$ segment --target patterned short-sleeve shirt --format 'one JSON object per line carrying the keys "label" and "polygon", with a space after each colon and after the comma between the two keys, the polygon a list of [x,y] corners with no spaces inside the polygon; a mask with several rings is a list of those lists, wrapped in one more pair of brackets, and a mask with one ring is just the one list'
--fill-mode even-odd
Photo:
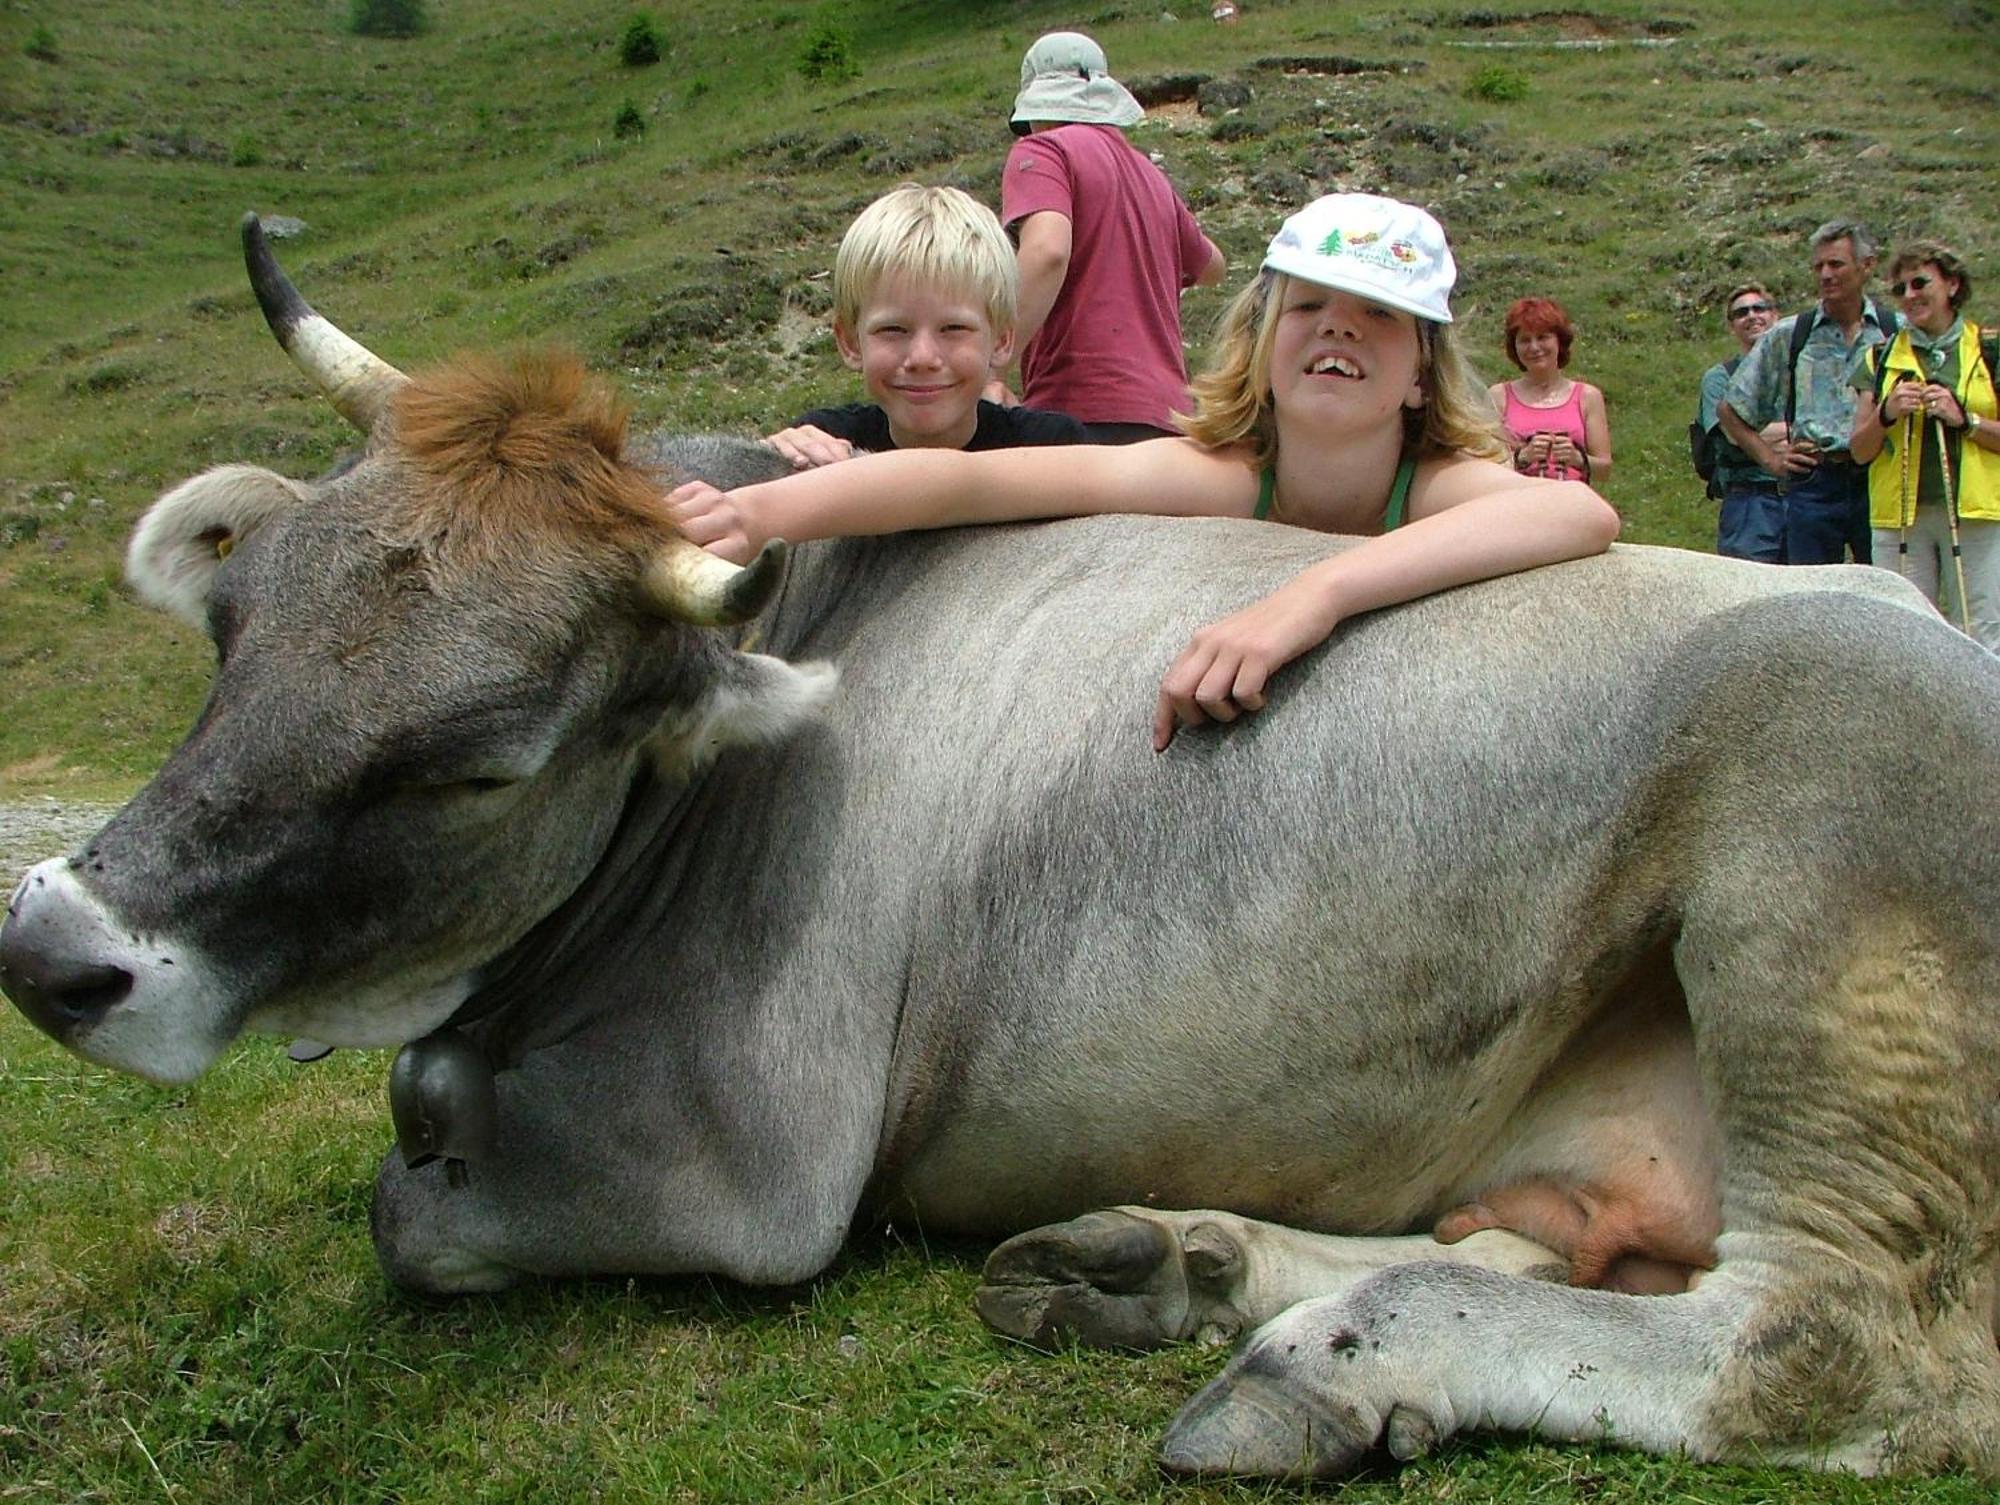
{"label": "patterned short-sleeve shirt", "polygon": [[[1846,450],[1852,426],[1856,393],[1848,382],[1859,349],[1884,343],[1895,329],[1894,318],[1865,301],[1863,321],[1852,342],[1837,323],[1821,318],[1811,330],[1797,362],[1798,391],[1794,419],[1794,438],[1803,438],[1822,450]],[[1726,398],[1734,411],[1754,430],[1784,418],[1792,375],[1787,366],[1794,326],[1801,314],[1782,318],[1761,336],[1732,377]]]}

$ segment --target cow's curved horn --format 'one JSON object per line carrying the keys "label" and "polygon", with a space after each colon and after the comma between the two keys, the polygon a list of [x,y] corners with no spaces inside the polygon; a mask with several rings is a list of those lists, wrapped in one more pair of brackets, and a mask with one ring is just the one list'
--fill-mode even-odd
{"label": "cow's curved horn", "polygon": [[319,387],[343,416],[364,432],[370,432],[391,398],[409,380],[399,370],[378,358],[315,311],[300,294],[274,258],[255,212],[248,212],[241,221],[241,235],[250,282],[267,321],[281,346]]}
{"label": "cow's curved horn", "polygon": [[782,540],[770,540],[748,566],[740,567],[709,553],[685,539],[674,536],[663,544],[644,569],[640,585],[647,600],[662,614],[693,625],[726,626],[741,624],[758,614],[770,600],[783,577],[787,546]]}

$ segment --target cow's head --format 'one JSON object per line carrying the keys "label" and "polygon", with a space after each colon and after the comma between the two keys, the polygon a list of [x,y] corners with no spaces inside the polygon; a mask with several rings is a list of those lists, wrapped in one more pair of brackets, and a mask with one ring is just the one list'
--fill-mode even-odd
{"label": "cow's head", "polygon": [[693,548],[666,526],[656,504],[662,479],[624,460],[621,409],[572,359],[536,354],[404,378],[314,315],[285,284],[263,302],[282,341],[371,438],[359,462],[316,484],[237,464],[199,475],[159,499],[134,534],[127,570],[141,596],[207,630],[219,656],[211,694],[193,731],[146,788],[77,856],[40,865],[22,881],[0,940],[0,983],[35,1023],[86,1058],[163,1081],[192,1078],[245,1028],[359,1046],[409,1041],[440,1025],[472,990],[479,970],[569,895],[603,854],[639,760],[649,756],[682,771],[725,743],[781,736],[824,702],[832,673],[735,651],[713,628],[759,611],[783,569],[780,548],[742,572]]}

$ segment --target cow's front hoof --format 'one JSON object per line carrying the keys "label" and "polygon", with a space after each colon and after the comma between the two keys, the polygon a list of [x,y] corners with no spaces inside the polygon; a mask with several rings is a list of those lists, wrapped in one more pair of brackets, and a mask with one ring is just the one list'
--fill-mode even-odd
{"label": "cow's front hoof", "polygon": [[1357,1408],[1327,1401],[1271,1376],[1233,1367],[1190,1400],[1167,1430],[1160,1452],[1161,1467],[1175,1474],[1210,1477],[1245,1476],[1291,1480],[1326,1478],[1348,1472],[1375,1444],[1377,1430]]}
{"label": "cow's front hoof", "polygon": [[497,1292],[521,1282],[524,1273],[470,1250],[448,1233],[473,1192],[451,1186],[443,1163],[434,1163],[414,1172],[404,1166],[400,1153],[393,1152],[381,1163],[370,1216],[371,1233],[378,1261],[388,1282],[406,1295],[433,1298]]}
{"label": "cow's front hoof", "polygon": [[1045,1349],[1072,1343],[1145,1351],[1175,1339],[1185,1300],[1177,1299],[1173,1240],[1165,1229],[1118,1212],[1104,1211],[1018,1235],[999,1246],[989,1258],[974,1301],[983,1320],[997,1331]]}
{"label": "cow's front hoof", "polygon": [[1142,1351],[1198,1335],[1222,1339],[1234,1338],[1245,1324],[1230,1299],[1241,1276],[1242,1250],[1218,1223],[1190,1214],[1153,1214],[1136,1209],[1103,1211],[1019,1235],[993,1251],[975,1299],[982,1318],[997,1331],[1047,1349],[1069,1343]]}

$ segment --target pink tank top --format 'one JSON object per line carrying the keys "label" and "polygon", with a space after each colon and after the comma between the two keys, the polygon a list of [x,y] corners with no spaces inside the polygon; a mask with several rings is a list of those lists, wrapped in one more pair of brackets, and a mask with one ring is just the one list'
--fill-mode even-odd
{"label": "pink tank top", "polygon": [[[1569,395],[1563,402],[1551,407],[1536,407],[1520,401],[1511,381],[1505,384],[1505,407],[1502,425],[1511,446],[1517,446],[1539,433],[1556,433],[1568,438],[1580,454],[1587,451],[1582,403],[1583,383],[1572,381]],[[1546,469],[1536,472],[1556,479],[1585,480],[1586,473],[1580,468],[1552,462]]]}

